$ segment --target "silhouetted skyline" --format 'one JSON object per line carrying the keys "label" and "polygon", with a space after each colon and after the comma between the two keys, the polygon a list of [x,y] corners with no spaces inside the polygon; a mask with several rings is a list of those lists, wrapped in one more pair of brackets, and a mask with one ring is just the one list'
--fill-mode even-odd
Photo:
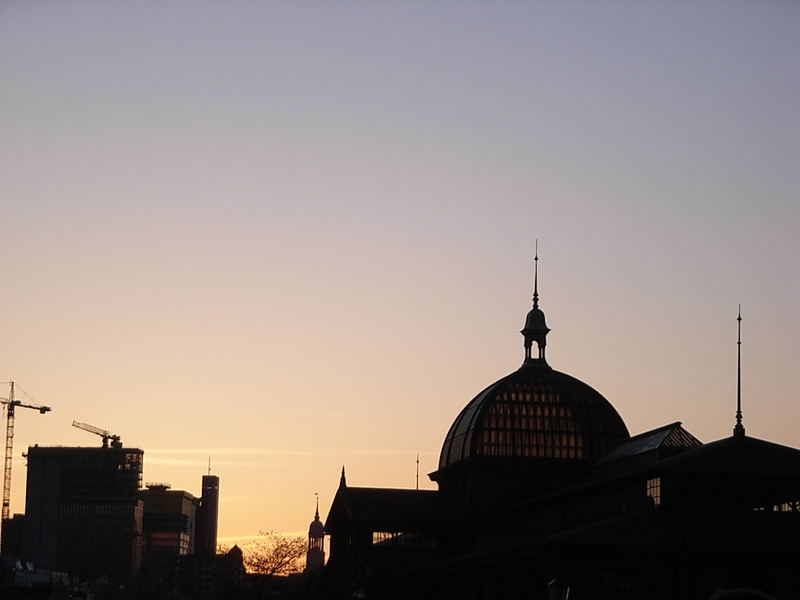
{"label": "silhouetted skyline", "polygon": [[101,424],[144,451],[144,479],[194,491],[210,456],[221,481],[218,534],[223,544],[265,530],[305,532],[315,499],[328,506],[343,463],[350,484],[414,488],[419,452],[421,489],[428,488],[451,417],[477,390],[520,360],[520,315],[530,307],[534,239],[539,238],[539,294],[553,332],[547,362],[580,377],[614,403],[634,435],[678,419],[704,442],[730,435],[736,400],[736,307],[743,305],[742,400],[748,434],[796,447],[800,411],[793,388],[795,341],[800,333],[798,263],[800,131],[795,105],[800,93],[800,7],[791,3],[635,3],[368,5],[361,3],[227,3],[179,0],[165,6],[77,1],[5,2],[0,9],[0,123],[3,133],[0,179],[4,284],[0,380],[15,380],[52,414],[17,414],[11,513],[24,511],[24,448],[35,443],[91,446],[100,441],[70,426],[72,420]]}

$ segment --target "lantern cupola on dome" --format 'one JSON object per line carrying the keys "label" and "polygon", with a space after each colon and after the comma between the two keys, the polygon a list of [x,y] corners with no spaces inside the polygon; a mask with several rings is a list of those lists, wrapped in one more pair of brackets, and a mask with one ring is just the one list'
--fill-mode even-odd
{"label": "lantern cupola on dome", "polygon": [[[545,355],[546,339],[547,334],[550,330],[546,324],[544,312],[539,308],[538,285],[538,247],[534,259],[534,283],[533,306],[527,315],[524,328],[521,331],[524,337],[525,357],[525,363],[536,360],[546,365]],[[538,358],[534,359],[532,356],[532,347],[534,340],[538,348]]]}

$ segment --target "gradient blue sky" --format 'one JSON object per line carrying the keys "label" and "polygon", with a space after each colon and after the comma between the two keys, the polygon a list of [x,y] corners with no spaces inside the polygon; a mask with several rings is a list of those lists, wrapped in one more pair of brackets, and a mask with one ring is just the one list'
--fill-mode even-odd
{"label": "gradient blue sky", "polygon": [[0,6],[0,212],[2,226],[0,379],[14,379],[52,414],[17,413],[12,511],[24,510],[24,449],[30,444],[93,445],[100,440],[69,426],[73,418],[109,428],[145,451],[145,477],[197,493],[209,456],[222,484],[221,536],[231,541],[263,529],[304,530],[312,514],[317,490],[326,513],[344,462],[352,485],[413,487],[416,452],[424,474],[435,469],[442,439],[459,410],[485,385],[516,368],[523,358],[520,329],[530,304],[534,239],[540,239],[540,291],[550,327],[549,363],[592,384],[614,404],[634,434],[676,420],[705,441],[728,435],[734,422],[737,303],[743,306],[745,424],[752,435],[799,447],[797,384],[800,223],[800,4],[792,2],[163,2],[5,1]]}

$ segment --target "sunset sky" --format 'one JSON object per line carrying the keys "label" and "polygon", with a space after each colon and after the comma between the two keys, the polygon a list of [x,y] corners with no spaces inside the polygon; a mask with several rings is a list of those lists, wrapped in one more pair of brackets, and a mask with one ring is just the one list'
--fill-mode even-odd
{"label": "sunset sky", "polygon": [[23,512],[27,445],[99,445],[101,439],[70,426],[74,419],[109,429],[145,452],[144,478],[198,494],[209,460],[221,481],[220,539],[231,544],[262,530],[306,531],[318,491],[325,516],[345,463],[350,485],[414,488],[416,454],[420,456],[420,486],[428,488],[448,426],[473,395],[523,362],[521,329],[531,301],[533,244],[539,238],[541,306],[547,315],[549,364],[594,386],[617,408],[633,434],[678,420],[703,442],[729,435],[734,423],[736,384],[736,311],[742,303],[743,415],[748,434],[797,447],[800,443],[797,367],[800,327],[800,2],[444,2],[4,0],[0,6],[0,332],[0,381],[13,380],[50,414],[17,410],[11,512]]}

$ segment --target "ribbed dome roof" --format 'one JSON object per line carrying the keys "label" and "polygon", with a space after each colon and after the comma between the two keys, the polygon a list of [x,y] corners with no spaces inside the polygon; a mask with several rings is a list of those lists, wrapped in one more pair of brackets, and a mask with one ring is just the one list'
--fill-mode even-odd
{"label": "ribbed dome roof", "polygon": [[583,459],[594,460],[602,457],[630,436],[622,419],[610,403],[592,387],[571,376],[552,369],[542,360],[528,359],[520,369],[492,384],[476,396],[458,415],[445,438],[439,462],[439,469],[475,456],[536,457],[554,459]]}

